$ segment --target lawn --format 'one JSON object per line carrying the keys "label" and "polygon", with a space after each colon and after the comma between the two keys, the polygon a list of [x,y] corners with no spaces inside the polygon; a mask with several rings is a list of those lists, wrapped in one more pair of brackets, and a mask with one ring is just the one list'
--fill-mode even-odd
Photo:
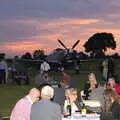
{"label": "lawn", "polygon": [[4,116],[9,116],[11,111],[17,100],[24,96],[32,86],[21,86],[13,85],[15,86],[11,85],[0,85],[0,113]]}

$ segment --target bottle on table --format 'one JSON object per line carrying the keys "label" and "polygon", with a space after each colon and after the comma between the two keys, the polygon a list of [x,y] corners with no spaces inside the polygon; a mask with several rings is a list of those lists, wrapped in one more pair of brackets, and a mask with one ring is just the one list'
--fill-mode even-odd
{"label": "bottle on table", "polygon": [[72,111],[70,101],[68,100],[65,101],[64,110],[64,117],[72,116],[71,115]]}
{"label": "bottle on table", "polygon": [[83,103],[81,111],[81,112],[84,116],[87,112],[87,109],[84,103]]}
{"label": "bottle on table", "polygon": [[68,104],[67,106],[68,116],[71,116],[71,104]]}

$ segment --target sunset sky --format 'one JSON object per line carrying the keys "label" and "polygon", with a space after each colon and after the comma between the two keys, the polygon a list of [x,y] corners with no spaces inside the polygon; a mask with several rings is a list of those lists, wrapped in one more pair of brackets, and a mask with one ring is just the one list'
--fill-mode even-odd
{"label": "sunset sky", "polygon": [[120,53],[120,0],[0,0],[0,52],[5,52],[9,56],[20,55],[28,51],[31,52],[38,49],[43,49],[47,55],[54,49],[62,46],[57,42],[57,39],[61,39],[67,47],[71,47],[78,38],[80,41],[79,45],[75,48],[79,51],[84,51],[83,44],[87,41],[89,37],[98,32],[108,32],[113,34],[117,43],[117,47],[115,51],[110,50],[107,52],[111,54],[116,52]]}

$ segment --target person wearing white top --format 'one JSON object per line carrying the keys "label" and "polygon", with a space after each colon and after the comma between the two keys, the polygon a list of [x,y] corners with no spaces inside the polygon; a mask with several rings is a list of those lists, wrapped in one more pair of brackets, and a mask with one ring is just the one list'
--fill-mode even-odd
{"label": "person wearing white top", "polygon": [[76,104],[75,103],[76,99],[77,101],[77,90],[73,88],[69,88],[71,89],[67,89],[65,92],[66,99],[64,105],[64,111],[68,104],[72,105],[71,106],[71,114],[72,114],[79,110]]}
{"label": "person wearing white top", "polygon": [[41,82],[49,81],[48,78],[48,71],[51,69],[49,64],[45,61],[41,64],[40,69],[40,74]]}
{"label": "person wearing white top", "polygon": [[45,61],[41,64],[40,69],[41,71],[46,72],[50,70],[50,65]]}

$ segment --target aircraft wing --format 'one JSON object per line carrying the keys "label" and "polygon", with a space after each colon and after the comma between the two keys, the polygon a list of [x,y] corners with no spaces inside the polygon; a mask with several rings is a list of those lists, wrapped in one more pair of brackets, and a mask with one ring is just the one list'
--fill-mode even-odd
{"label": "aircraft wing", "polygon": [[62,55],[64,55],[63,52],[64,51],[58,51],[54,52],[46,57],[46,59],[48,62],[55,63],[60,63],[64,56]]}

